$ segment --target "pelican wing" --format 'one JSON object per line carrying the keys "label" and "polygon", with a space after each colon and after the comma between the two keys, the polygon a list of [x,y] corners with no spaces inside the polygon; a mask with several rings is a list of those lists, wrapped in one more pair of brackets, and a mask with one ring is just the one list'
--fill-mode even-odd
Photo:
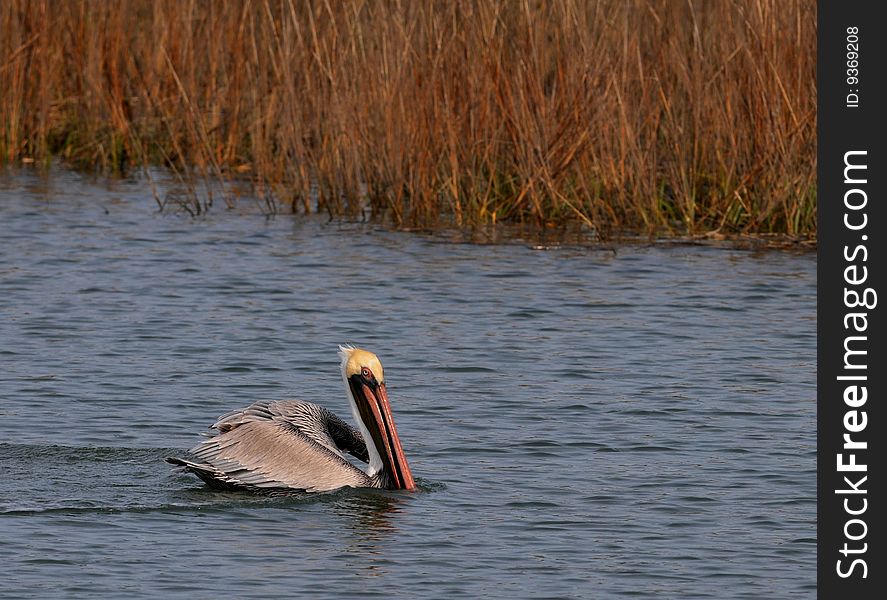
{"label": "pelican wing", "polygon": [[209,483],[225,489],[243,488],[271,492],[282,490],[327,491],[346,486],[365,487],[373,485],[370,478],[344,458],[341,451],[347,451],[360,458],[366,457],[366,447],[359,433],[329,411],[317,405],[292,401],[256,403],[244,409],[223,415],[213,426],[221,433],[204,441],[190,451],[203,463],[178,462],[196,473]]}
{"label": "pelican wing", "polygon": [[314,441],[336,453],[347,452],[366,463],[369,459],[367,448],[360,432],[346,423],[332,412],[319,405],[297,401],[279,401],[265,402],[261,401],[244,408],[227,413],[218,419],[212,427],[223,433],[230,431],[246,422],[257,421],[271,421],[289,424]]}

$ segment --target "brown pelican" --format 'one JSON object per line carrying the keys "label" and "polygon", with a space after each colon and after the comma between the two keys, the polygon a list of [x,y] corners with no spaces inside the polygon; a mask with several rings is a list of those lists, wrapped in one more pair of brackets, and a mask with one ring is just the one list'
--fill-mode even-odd
{"label": "brown pelican", "polygon": [[[227,490],[242,489],[269,494],[328,491],[347,486],[412,490],[416,487],[395,427],[387,395],[382,365],[375,354],[359,348],[340,345],[341,371],[353,416],[360,430],[354,429],[330,411],[318,405],[296,401],[256,402],[248,407],[225,414],[211,427],[220,432],[189,451],[199,460],[194,462],[173,457],[167,458],[168,462],[181,466],[194,473],[213,488]],[[360,470],[344,457],[344,451],[369,464],[365,472]]]}

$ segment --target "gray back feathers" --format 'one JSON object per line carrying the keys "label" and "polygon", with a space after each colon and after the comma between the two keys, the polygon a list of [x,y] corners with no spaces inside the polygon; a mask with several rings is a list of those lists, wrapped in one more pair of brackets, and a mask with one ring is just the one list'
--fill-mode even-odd
{"label": "gray back feathers", "polygon": [[170,459],[173,463],[186,467],[212,486],[223,489],[246,489],[259,492],[278,493],[284,490],[297,491],[327,491],[346,486],[357,487],[379,487],[382,479],[369,477],[345,458],[342,452],[347,452],[366,462],[368,458],[366,446],[360,433],[328,410],[318,405],[294,401],[257,402],[243,409],[224,414],[213,426],[219,433],[190,450],[200,462]]}

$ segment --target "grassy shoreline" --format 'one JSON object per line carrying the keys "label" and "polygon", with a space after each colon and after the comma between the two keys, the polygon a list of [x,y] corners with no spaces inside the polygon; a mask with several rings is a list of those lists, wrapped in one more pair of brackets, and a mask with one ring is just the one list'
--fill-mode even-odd
{"label": "grassy shoreline", "polygon": [[172,169],[188,192],[175,202],[194,214],[213,203],[213,191],[246,180],[269,211],[324,211],[333,216],[357,215],[366,209],[398,228],[481,227],[503,222],[544,228],[579,224],[605,239],[625,230],[653,236],[782,234],[791,237],[816,237],[816,176],[815,3],[811,0],[621,1],[617,0],[544,2],[475,1],[330,3],[324,0],[232,2],[122,0],[116,3],[11,1],[0,4],[0,164],[60,159],[67,165],[114,175],[160,163]]}

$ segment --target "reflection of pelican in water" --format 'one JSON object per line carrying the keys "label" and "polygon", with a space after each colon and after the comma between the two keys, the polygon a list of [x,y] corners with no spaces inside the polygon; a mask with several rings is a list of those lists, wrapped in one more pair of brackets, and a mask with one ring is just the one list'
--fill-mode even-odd
{"label": "reflection of pelican in water", "polygon": [[354,535],[350,537],[349,548],[353,548],[366,547],[366,544],[378,541],[397,531],[395,521],[397,513],[401,512],[401,503],[405,498],[385,492],[367,490],[366,492],[344,495],[336,500],[334,504],[337,513],[344,518],[343,528],[351,531]]}
{"label": "reflection of pelican in water", "polygon": [[407,499],[404,495],[378,490],[365,490],[360,492],[340,495],[333,504],[335,514],[339,517],[340,527],[338,537],[342,550],[340,558],[341,568],[348,572],[358,573],[365,577],[373,577],[387,575],[392,567],[390,559],[390,545],[401,533],[400,514]]}
{"label": "reflection of pelican in water", "polygon": [[[416,487],[395,427],[387,395],[382,365],[374,354],[358,348],[340,347],[341,371],[353,416],[359,426],[359,432],[322,406],[295,401],[257,402],[246,408],[223,415],[213,426],[219,433],[190,450],[200,462],[168,457],[167,461],[184,467],[197,475],[211,487],[226,490],[240,489],[271,494],[305,491],[327,491],[346,486],[412,490]],[[365,472],[360,470],[344,457],[344,451],[369,464]]]}

